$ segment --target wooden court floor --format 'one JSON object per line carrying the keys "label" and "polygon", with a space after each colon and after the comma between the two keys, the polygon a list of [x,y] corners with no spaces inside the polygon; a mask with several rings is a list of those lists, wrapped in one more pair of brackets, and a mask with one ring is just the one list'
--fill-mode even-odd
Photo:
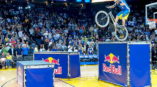
{"label": "wooden court floor", "polygon": [[[98,80],[98,66],[96,65],[88,66],[88,65],[86,66],[81,66],[81,77],[72,79],[60,79],[56,78],[54,82],[55,86],[56,87],[121,87],[116,85],[115,85],[101,81]],[[17,87],[16,80],[16,69],[10,69],[6,70],[0,70],[0,87]],[[157,71],[153,70],[152,73],[152,87],[157,87]]]}

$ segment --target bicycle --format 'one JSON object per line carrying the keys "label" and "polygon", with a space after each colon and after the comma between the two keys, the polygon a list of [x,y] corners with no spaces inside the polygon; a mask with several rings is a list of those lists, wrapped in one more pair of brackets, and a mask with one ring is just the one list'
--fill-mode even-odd
{"label": "bicycle", "polygon": [[125,41],[127,39],[128,35],[128,31],[126,27],[118,24],[115,25],[114,22],[115,24],[115,19],[112,13],[112,12],[111,10],[108,14],[106,11],[102,10],[101,10],[97,12],[95,16],[95,21],[98,26],[102,28],[106,27],[109,25],[110,21],[110,18],[114,26],[115,34],[116,39],[120,41]]}

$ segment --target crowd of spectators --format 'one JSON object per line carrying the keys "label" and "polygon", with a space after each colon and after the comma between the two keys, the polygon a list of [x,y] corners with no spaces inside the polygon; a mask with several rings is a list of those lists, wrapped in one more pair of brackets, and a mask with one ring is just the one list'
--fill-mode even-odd
{"label": "crowd of spectators", "polygon": [[[113,34],[113,29],[110,27],[105,28],[101,29],[95,25],[93,16],[94,18],[94,13],[92,13],[92,9],[88,8],[89,7],[84,8],[80,7],[79,10],[76,6],[76,8],[68,8],[68,6],[61,7],[57,7],[51,6],[26,3],[0,3],[0,8],[4,8],[0,10],[0,44],[1,62],[2,66],[4,66],[4,62],[5,60],[7,66],[10,67],[10,65],[13,61],[14,58],[24,60],[26,56],[27,56],[34,53],[32,52],[51,51],[58,51],[79,52],[86,55],[91,54],[96,54],[97,50],[96,45],[98,41],[116,41]],[[144,24],[141,19],[137,19],[137,18],[130,15],[128,26],[129,34],[128,41],[149,41],[151,40],[157,42],[157,32],[151,31],[144,26]]]}

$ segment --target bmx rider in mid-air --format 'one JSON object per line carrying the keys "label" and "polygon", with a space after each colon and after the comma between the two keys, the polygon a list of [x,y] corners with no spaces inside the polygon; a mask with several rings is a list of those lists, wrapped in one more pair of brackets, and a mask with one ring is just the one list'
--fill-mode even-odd
{"label": "bmx rider in mid-air", "polygon": [[125,0],[111,0],[115,2],[115,4],[111,6],[106,7],[109,8],[115,8],[117,5],[121,10],[116,16],[116,17],[114,25],[117,26],[117,23],[119,19],[123,21],[122,22],[123,27],[125,27],[126,21],[128,18],[130,11],[130,9],[128,5]]}

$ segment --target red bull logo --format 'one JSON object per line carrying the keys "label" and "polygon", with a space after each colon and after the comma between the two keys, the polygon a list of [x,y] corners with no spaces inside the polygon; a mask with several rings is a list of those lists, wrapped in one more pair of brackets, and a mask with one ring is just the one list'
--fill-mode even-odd
{"label": "red bull logo", "polygon": [[49,57],[43,61],[47,62],[52,63],[59,65],[59,59],[57,60],[52,57]]}
{"label": "red bull logo", "polygon": [[117,69],[115,65],[112,64],[119,63],[117,64],[121,63],[119,61],[119,57],[116,56],[112,53],[111,53],[107,56],[105,56],[105,58],[104,62],[108,62],[111,64],[108,66],[105,64],[103,64],[103,71],[106,72],[118,75],[122,75],[122,68],[119,64],[118,66]]}
{"label": "red bull logo", "polygon": [[117,57],[113,54],[111,53],[107,56],[105,56],[105,60],[103,61],[107,62],[106,61],[112,64],[115,63],[119,63],[119,57]]}
{"label": "red bull logo", "polygon": [[60,65],[59,60],[60,59],[57,60],[52,57],[49,57],[43,61],[51,63],[53,63],[57,65],[58,65],[58,66],[57,69],[54,69],[54,73],[57,74],[62,74],[62,67],[60,66],[59,65]]}

